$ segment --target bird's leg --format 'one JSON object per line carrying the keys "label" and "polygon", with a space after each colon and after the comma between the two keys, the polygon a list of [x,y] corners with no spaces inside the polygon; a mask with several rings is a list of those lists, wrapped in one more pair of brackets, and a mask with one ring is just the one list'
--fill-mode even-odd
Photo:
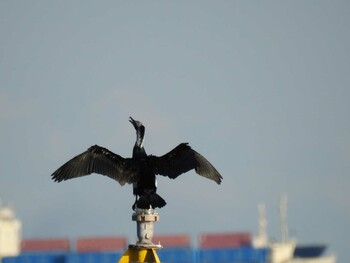
{"label": "bird's leg", "polygon": [[135,195],[135,201],[133,205],[132,204],[132,209],[135,211],[138,199],[137,200],[137,195]]}

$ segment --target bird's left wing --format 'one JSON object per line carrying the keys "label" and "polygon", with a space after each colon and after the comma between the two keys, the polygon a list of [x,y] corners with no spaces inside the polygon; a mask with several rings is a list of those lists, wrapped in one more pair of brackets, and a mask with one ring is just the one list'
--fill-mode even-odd
{"label": "bird's left wing", "polygon": [[90,147],[88,150],[76,156],[57,169],[52,175],[53,180],[58,182],[95,173],[107,176],[117,181],[122,185],[126,183],[133,183],[137,181],[139,173],[138,166],[134,164],[134,160],[128,158],[124,158],[112,152],[105,148],[96,145]]}
{"label": "bird's left wing", "polygon": [[155,156],[149,156],[149,159],[151,162],[155,173],[174,179],[180,175],[189,171],[195,169],[196,173],[202,176],[212,180],[219,184],[221,183],[222,177],[212,164],[205,158],[200,154],[194,150],[186,143],[182,143],[176,147],[165,155],[159,157]]}

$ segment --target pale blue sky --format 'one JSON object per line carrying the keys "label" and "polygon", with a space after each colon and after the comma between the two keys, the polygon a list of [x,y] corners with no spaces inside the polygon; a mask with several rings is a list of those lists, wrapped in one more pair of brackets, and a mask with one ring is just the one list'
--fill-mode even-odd
{"label": "pale blue sky", "polygon": [[281,193],[288,193],[289,230],[301,243],[326,242],[339,257],[339,263],[350,262],[349,242],[350,202],[350,161],[350,60],[349,1],[88,1],[0,1],[0,196],[5,204],[10,203],[22,221],[24,237],[71,237],[98,235],[125,235],[135,241],[135,227],[131,219],[132,191],[130,186],[121,187],[110,179],[95,175],[58,184],[51,181],[50,174],[66,161],[95,143],[126,157],[130,157],[136,134],[127,119],[130,115],[146,125],[145,147],[149,154],[162,155],[181,142],[187,142],[211,161],[225,178],[220,186],[191,172],[173,180],[159,177],[159,193],[169,204],[160,211],[161,220],[156,226],[156,233],[189,233],[195,238],[199,233],[230,231],[257,231],[257,203],[266,202],[270,236],[278,238],[278,200]]}

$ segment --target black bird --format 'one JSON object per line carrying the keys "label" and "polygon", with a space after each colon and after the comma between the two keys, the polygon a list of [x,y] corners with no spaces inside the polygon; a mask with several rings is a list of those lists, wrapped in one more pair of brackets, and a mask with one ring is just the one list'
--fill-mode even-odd
{"label": "black bird", "polygon": [[222,177],[216,169],[201,155],[195,151],[186,143],[182,143],[166,154],[159,157],[151,155],[147,155],[143,145],[145,129],[141,122],[137,121],[130,117],[130,121],[133,125],[136,131],[136,141],[133,150],[133,154],[132,158],[124,158],[104,148],[97,145],[92,146],[86,151],[74,157],[63,165],[52,174],[52,180],[58,182],[95,173],[105,175],[119,182],[122,186],[126,183],[133,184],[133,193],[136,197],[135,203],[132,207],[135,211],[135,207],[143,209],[156,208],[160,208],[166,205],[164,199],[157,194],[156,175],[162,175],[174,179],[180,175],[194,169],[200,175],[215,181],[215,182],[220,185]]}

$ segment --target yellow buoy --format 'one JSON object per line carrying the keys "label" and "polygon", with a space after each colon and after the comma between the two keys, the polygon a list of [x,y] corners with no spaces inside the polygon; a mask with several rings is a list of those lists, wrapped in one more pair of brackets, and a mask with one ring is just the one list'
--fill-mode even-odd
{"label": "yellow buoy", "polygon": [[151,263],[161,263],[161,262],[156,252],[156,248],[140,248],[136,246],[131,245],[118,262],[119,263],[129,263],[133,262],[144,263],[144,262]]}

